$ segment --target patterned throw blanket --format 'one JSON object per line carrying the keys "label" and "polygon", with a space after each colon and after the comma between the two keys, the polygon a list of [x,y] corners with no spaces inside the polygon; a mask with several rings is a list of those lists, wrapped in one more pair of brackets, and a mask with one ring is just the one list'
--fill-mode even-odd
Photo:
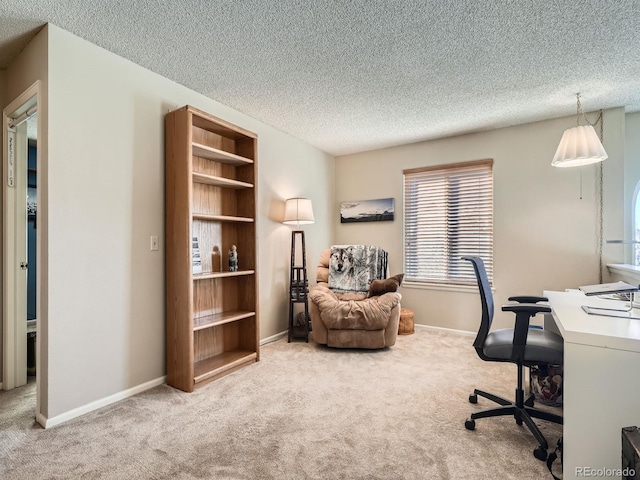
{"label": "patterned throw blanket", "polygon": [[387,252],[379,247],[367,245],[333,245],[331,249],[329,272],[329,288],[337,293],[356,292],[366,293],[371,282],[375,279],[385,279],[387,272]]}

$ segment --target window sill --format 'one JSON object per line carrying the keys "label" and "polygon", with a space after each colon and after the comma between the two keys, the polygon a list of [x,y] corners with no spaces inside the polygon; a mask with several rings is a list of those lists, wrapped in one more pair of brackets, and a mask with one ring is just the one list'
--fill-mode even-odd
{"label": "window sill", "polygon": [[476,285],[460,285],[448,284],[432,283],[418,282],[404,281],[402,283],[402,287],[427,290],[446,291],[460,292],[467,293],[479,293],[478,286]]}
{"label": "window sill", "polygon": [[636,265],[626,264],[607,264],[607,267],[610,273],[626,277],[632,277],[636,282],[640,282],[640,266]]}

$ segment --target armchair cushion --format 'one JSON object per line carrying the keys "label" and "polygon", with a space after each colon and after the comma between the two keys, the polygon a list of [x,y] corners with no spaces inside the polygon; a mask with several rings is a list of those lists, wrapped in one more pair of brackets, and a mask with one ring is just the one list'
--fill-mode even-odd
{"label": "armchair cushion", "polygon": [[329,266],[331,253],[331,249],[326,249],[321,252],[321,255],[317,267],[317,282],[329,283]]}
{"label": "armchair cushion", "polygon": [[318,285],[310,291],[310,298],[318,307],[321,319],[327,329],[350,330],[381,330],[387,327],[391,314],[391,310],[400,303],[401,295],[396,292],[390,292],[374,297],[362,299],[340,299],[338,295],[324,285]]}

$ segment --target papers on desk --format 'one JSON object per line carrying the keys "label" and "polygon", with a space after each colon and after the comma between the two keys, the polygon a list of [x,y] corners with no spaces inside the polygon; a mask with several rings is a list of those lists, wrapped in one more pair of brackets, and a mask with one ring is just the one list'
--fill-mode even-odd
{"label": "papers on desk", "polygon": [[609,294],[628,293],[638,292],[639,290],[638,286],[634,286],[625,282],[619,281],[617,282],[584,286],[580,286],[578,289],[588,296]]}
{"label": "papers on desk", "polygon": [[582,306],[582,308],[587,314],[594,315],[615,317],[632,319],[636,319],[640,320],[640,315],[634,310],[636,309],[628,310],[610,309],[606,308],[587,306]]}

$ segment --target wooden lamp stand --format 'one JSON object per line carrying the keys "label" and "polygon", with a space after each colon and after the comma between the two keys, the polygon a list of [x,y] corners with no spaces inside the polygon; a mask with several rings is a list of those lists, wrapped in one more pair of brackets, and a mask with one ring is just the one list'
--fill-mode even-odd
{"label": "wooden lamp stand", "polygon": [[[300,229],[300,225],[315,223],[311,200],[304,198],[292,198],[286,200],[283,224],[296,225],[296,230],[292,230],[291,251],[290,276],[289,302],[288,343],[294,338],[304,338],[308,342],[309,330],[309,312],[308,301],[309,285],[307,273],[306,262],[305,233]],[[301,325],[295,325],[294,316],[294,306],[297,302],[304,304],[304,319]],[[296,254],[297,236],[300,236],[302,265],[296,265]]]}
{"label": "wooden lamp stand", "polygon": [[[308,343],[309,327],[309,318],[308,297],[309,287],[306,264],[306,257],[305,238],[304,231],[300,230],[292,230],[291,253],[290,278],[289,299],[290,299],[289,308],[288,342],[295,338],[304,338]],[[299,303],[304,304],[304,318],[303,325],[294,325],[294,304]],[[296,265],[296,238],[298,235],[301,239],[302,257],[302,265]]]}

